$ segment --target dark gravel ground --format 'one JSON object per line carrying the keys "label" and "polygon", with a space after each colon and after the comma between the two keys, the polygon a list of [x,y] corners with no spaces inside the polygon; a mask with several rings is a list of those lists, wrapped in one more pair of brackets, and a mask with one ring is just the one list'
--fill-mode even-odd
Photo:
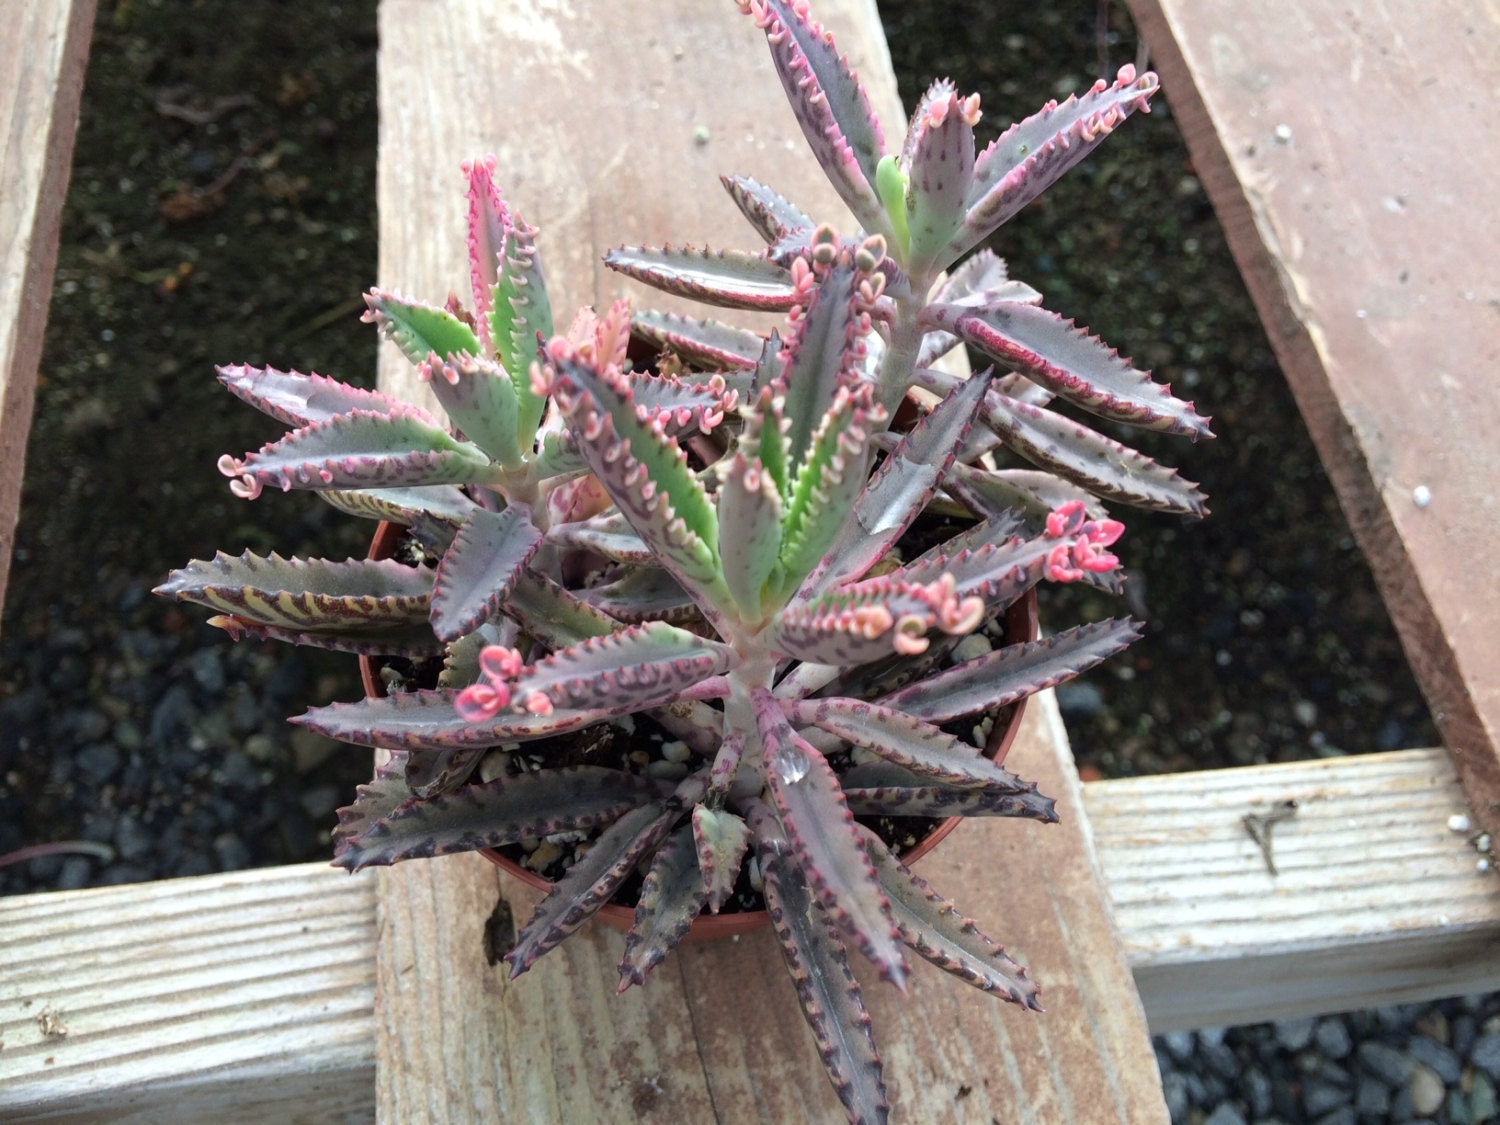
{"label": "dark gravel ground", "polygon": [[[269,362],[357,378],[374,372],[374,332],[358,322],[358,295],[374,276],[374,3],[213,5],[187,0],[105,0],[96,29],[28,462],[21,525],[0,637],[0,853],[48,841],[83,840],[93,847],[0,868],[0,894],[80,887],[324,858],[333,813],[368,771],[366,755],[286,727],[285,715],[359,692],[350,660],[279,648],[229,644],[200,619],[148,595],[169,569],[215,549],[360,554],[367,528],[297,494],[235,502],[212,466],[219,454],[254,448],[275,430],[217,388],[213,362]],[[1204,523],[1134,516],[1120,550],[1131,573],[1129,609],[1149,621],[1146,639],[1060,699],[1084,774],[1109,777],[1434,744],[1438,738],[1267,344],[1165,103],[1159,102],[1001,233],[1013,273],[1214,414],[1217,442],[1141,441],[1142,446],[1204,485],[1215,512]],[[1500,1003],[1494,996],[1158,1039],[1173,1121],[1483,1121],[1495,1114]],[[983,92],[988,129],[1091,82],[1107,53],[1111,70],[1138,50],[1118,3],[1102,36],[1087,0],[1036,8],[1010,0],[881,4],[906,102],[937,74]],[[1121,612],[1119,605],[1065,589],[1051,592],[1043,614],[1059,624]]]}

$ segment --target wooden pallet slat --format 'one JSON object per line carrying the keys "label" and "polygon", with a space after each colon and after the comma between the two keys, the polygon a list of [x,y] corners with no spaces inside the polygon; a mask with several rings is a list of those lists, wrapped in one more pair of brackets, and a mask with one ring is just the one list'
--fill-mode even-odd
{"label": "wooden pallet slat", "polygon": [[[754,247],[757,238],[721,190],[718,176],[737,171],[765,179],[811,214],[839,219],[848,215],[804,148],[759,32],[726,1],[664,0],[581,10],[512,0],[382,0],[381,16],[380,276],[413,293],[441,294],[465,279],[456,161],[494,151],[506,197],[541,231],[539,243],[557,316],[565,319],[578,301],[603,306],[624,292],[643,293],[649,306],[700,310],[633,287],[601,266],[600,254],[621,242],[685,241],[715,247]],[[454,951],[431,926],[423,932],[446,952],[441,971],[417,964],[398,926],[382,926],[378,1004],[383,1032],[378,1098],[383,1120],[459,1120],[464,1106],[505,1104],[528,1120],[627,1120],[647,1101],[661,1118],[781,1121],[838,1117],[838,1106],[797,1010],[769,933],[681,955],[675,976],[608,1010],[595,1001],[614,987],[618,942],[606,933],[574,939],[500,992],[471,942]],[[1051,987],[1051,1016],[1035,1021],[961,985],[923,979],[908,1000],[876,982],[865,991],[887,1059],[896,1119],[923,1120],[951,1111],[956,1083],[930,1081],[937,1058],[965,1063],[946,1077],[990,1074],[988,1093],[978,1083],[963,1112],[979,1114],[989,1098],[1003,1117],[1025,1106],[1088,1104],[1100,1120],[1143,1121],[1165,1118],[1159,1079],[1127,969],[1114,944],[1104,894],[1078,822],[1038,837],[1013,823],[959,834],[941,851],[970,865],[944,880],[940,863],[933,878],[977,916],[1003,919],[997,938],[1013,941]],[[394,869],[382,882],[383,910],[413,926],[436,914],[441,932],[473,927],[476,896],[500,893],[481,860]],[[839,38],[894,133],[905,125],[873,0],[822,0],[817,15]],[[1034,767],[1077,796],[1065,739],[1040,701],[1033,729]],[[1021,847],[1027,876],[1041,868],[1031,891],[990,887],[985,849]],[[527,1086],[515,1058],[539,1052],[578,1082]],[[381,385],[407,397],[417,393],[409,365],[387,348],[382,358]],[[455,991],[491,1001],[443,1022],[441,999]],[[488,1046],[477,1070],[448,1066],[477,1037]],[[468,59],[504,59],[504,66],[449,66],[460,43]],[[424,1018],[414,1051],[399,1028]],[[537,1002],[555,1006],[550,1021],[535,1014]],[[571,1016],[584,1030],[559,1034]],[[1068,931],[1089,955],[1072,951]]]}
{"label": "wooden pallet slat", "polygon": [[96,3],[92,0],[40,0],[8,7],[0,35],[0,168],[4,168],[4,190],[0,194],[0,606],[4,601],[22,483],[22,472],[57,251],[62,209],[71,167],[78,113]]}
{"label": "wooden pallet slat", "polygon": [[1500,214],[1489,203],[1500,162],[1491,106],[1500,87],[1500,1],[1453,0],[1346,7],[1276,0],[1252,7],[1229,0],[1129,0],[1132,12],[1163,76],[1163,88],[1353,531],[1375,575],[1414,671],[1480,820],[1500,839],[1500,440],[1500,272],[1492,249],[1500,243]]}

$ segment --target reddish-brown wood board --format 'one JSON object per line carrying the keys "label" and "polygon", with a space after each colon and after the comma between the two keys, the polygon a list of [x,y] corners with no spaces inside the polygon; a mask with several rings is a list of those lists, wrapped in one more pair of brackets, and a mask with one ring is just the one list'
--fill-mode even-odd
{"label": "reddish-brown wood board", "polygon": [[[631,288],[598,261],[612,244],[673,242],[753,248],[756,237],[718,185],[723,172],[760,177],[813,214],[847,226],[850,219],[806,152],[758,31],[728,0],[639,0],[595,6],[486,0],[383,0],[381,11],[380,272],[382,283],[428,298],[465,285],[461,159],[494,151],[506,198],[541,231],[539,245],[558,317],[580,303],[605,304]],[[382,871],[378,910],[377,1097],[381,1118],[405,1123],[491,1116],[517,1121],[826,1121],[841,1117],[769,932],[676,954],[642,988],[614,997],[621,936],[592,923],[513,983],[482,956],[481,926],[502,894],[523,923],[533,899],[477,856],[456,856]],[[1037,1018],[918,965],[908,998],[871,978],[866,991],[882,1047],[897,1120],[1154,1122],[1167,1117],[1144,1018],[1114,931],[1066,745],[1050,696],[1039,702],[1010,760],[1063,802],[1065,825],[1007,823],[964,825],[922,870],[994,931],[1042,980],[1048,1013]],[[905,127],[872,0],[821,0],[816,9],[873,90],[894,145]],[[411,396],[410,364],[386,351],[382,384]]]}
{"label": "reddish-brown wood board", "polygon": [[1295,0],[1130,0],[1176,116],[1360,546],[1368,558],[1477,815],[1492,833],[1500,832],[1500,316],[1500,212],[1493,204],[1500,154],[1493,107],[1500,90],[1500,4],[1493,0],[1433,0],[1423,3],[1310,4]]}

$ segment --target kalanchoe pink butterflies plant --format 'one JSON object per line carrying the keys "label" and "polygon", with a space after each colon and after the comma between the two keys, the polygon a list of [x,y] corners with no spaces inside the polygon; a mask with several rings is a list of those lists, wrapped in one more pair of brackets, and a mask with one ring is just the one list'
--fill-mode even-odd
{"label": "kalanchoe pink butterflies plant", "polygon": [[[1015,816],[1054,821],[1054,805],[960,735],[989,713],[1096,664],[1137,636],[1133,622],[1111,621],[993,647],[994,622],[1041,579],[1116,584],[1118,524],[1099,500],[1201,515],[1203,498],[1191,483],[1049,405],[1055,396],[1088,415],[1198,437],[1206,420],[1095,338],[1047,310],[981,242],[1151,97],[1157,81],[1130,69],[1014,126],[976,155],[978,101],[939,81],[920,102],[900,151],[891,153],[858,79],[799,0],[738,0],[761,26],[804,135],[862,229],[842,236],[754,179],[723,181],[767,246],[756,252],[621,247],[606,258],[621,273],[712,305],[786,312],[784,330],[765,336],[707,318],[586,309],[556,335],[534,235],[495,190],[492,160],[467,165],[472,308],[439,308],[375,289],[368,314],[429,380],[448,422],[389,397],[301,373],[226,366],[219,377],[233,393],[291,426],[285,438],[220,466],[246,498],[268,485],[312,489],[343,510],[406,524],[423,561],[344,561],[219,556],[174,572],[158,592],[209,606],[227,631],[428,663],[434,678],[378,698],[316,709],[296,720],[335,738],[394,751],[339,819],[335,862],[348,868],[547,838],[588,838],[505,958],[517,976],[627,886],[639,885],[620,987],[642,982],[702,913],[724,910],[747,884],[762,894],[832,1080],[853,1120],[885,1118],[882,1069],[844,945],[850,941],[896,986],[906,987],[905,945],[983,989],[1034,1009],[1038,992],[1020,968],[908,868],[872,825],[890,817]],[[580,731],[623,740],[641,718],[680,747],[671,769],[640,769],[627,758],[558,764],[547,755]],[[933,365],[959,342],[991,357],[1000,369],[962,378]],[[663,352],[656,372],[638,371],[626,357],[631,334]],[[920,524],[948,530],[913,547]]]}

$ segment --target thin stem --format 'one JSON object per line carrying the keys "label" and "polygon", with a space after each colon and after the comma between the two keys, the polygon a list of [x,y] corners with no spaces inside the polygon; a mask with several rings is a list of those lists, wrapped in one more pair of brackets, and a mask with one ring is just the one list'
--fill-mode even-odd
{"label": "thin stem", "polygon": [[112,862],[115,858],[115,850],[108,845],[90,841],[76,840],[36,844],[20,848],[0,856],[0,867],[5,867],[52,855],[73,854],[89,855],[103,862]]}

